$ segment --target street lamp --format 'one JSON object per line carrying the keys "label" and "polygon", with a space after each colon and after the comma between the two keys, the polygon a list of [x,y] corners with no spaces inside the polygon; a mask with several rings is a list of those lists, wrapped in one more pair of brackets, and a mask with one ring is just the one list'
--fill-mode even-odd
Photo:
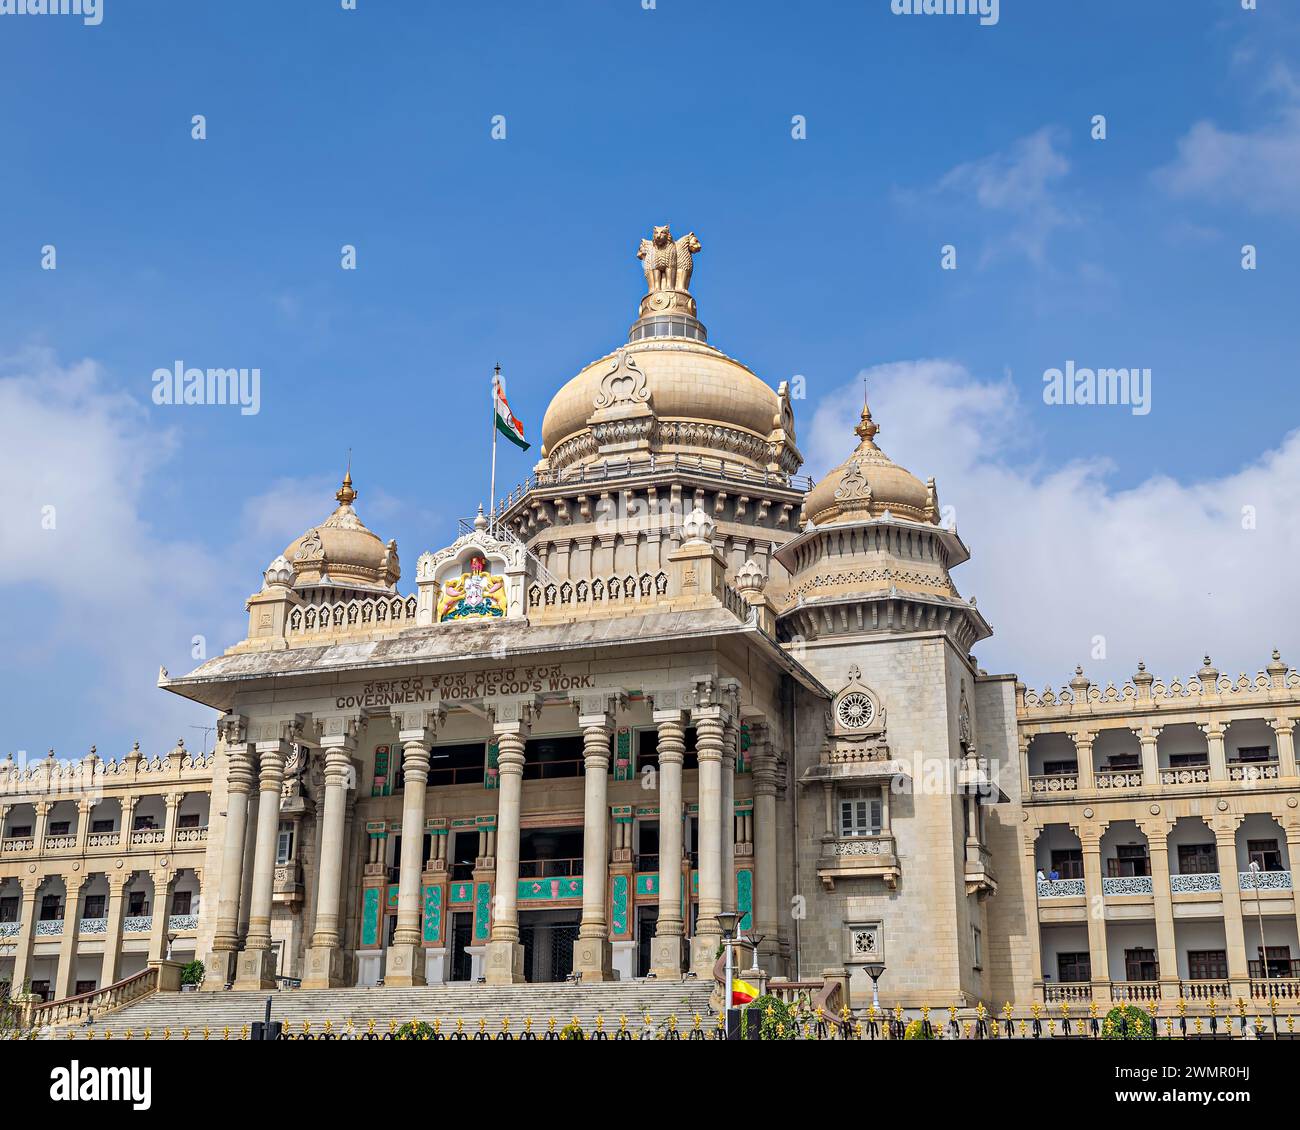
{"label": "street lamp", "polygon": [[[1249,864],[1249,870],[1252,875],[1252,887],[1254,891],[1257,913],[1257,919],[1260,938],[1260,949],[1266,1001],[1272,1013],[1272,998],[1266,940],[1265,939],[1259,889],[1259,877],[1261,869],[1258,860],[1252,859]],[[1274,1016],[1274,1038],[1277,1039],[1277,1022]]]}
{"label": "street lamp", "polygon": [[167,948],[166,949],[166,960],[170,961],[172,958],[172,947],[178,935],[174,933],[168,933],[166,937]]}
{"label": "street lamp", "polygon": [[881,962],[867,963],[864,968],[867,975],[871,978],[873,989],[873,996],[872,1007],[878,1013],[880,1007],[878,993],[878,982],[885,972],[885,965]]}
{"label": "street lamp", "polygon": [[724,997],[724,1013],[729,1014],[733,1004],[733,961],[732,938],[738,922],[742,915],[734,911],[721,911],[715,916],[723,932],[723,939],[725,958]]}

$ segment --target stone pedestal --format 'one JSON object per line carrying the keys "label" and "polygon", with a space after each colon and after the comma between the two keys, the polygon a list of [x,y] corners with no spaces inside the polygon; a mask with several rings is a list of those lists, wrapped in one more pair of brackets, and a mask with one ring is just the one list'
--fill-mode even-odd
{"label": "stone pedestal", "polygon": [[307,949],[305,957],[305,969],[301,988],[308,989],[325,989],[339,987],[345,984],[342,951],[336,946],[315,946]]}
{"label": "stone pedestal", "polygon": [[234,988],[238,990],[257,990],[274,988],[276,984],[275,954],[269,949],[246,949],[238,954],[238,962]]}
{"label": "stone pedestal", "polygon": [[205,980],[222,987],[232,984],[235,980],[237,975],[238,952],[233,950],[214,950],[209,953],[205,966]]}
{"label": "stone pedestal", "polygon": [[490,941],[485,948],[485,980],[488,985],[516,984],[525,982],[524,967],[524,947],[516,942],[506,940]]}
{"label": "stone pedestal", "polygon": [[165,959],[155,959],[148,962],[149,967],[157,969],[157,992],[179,992],[181,988],[181,977],[184,963]]}
{"label": "stone pedestal", "polygon": [[578,937],[574,945],[574,971],[579,974],[581,982],[600,982],[614,980],[611,947],[607,939]]}
{"label": "stone pedestal", "polygon": [[418,943],[399,943],[395,942],[388,947],[385,965],[384,980],[385,987],[411,987],[425,984],[425,963],[423,946]]}
{"label": "stone pedestal", "polygon": [[681,978],[683,970],[683,940],[679,935],[655,936],[651,942],[651,970],[657,979],[677,980]]}

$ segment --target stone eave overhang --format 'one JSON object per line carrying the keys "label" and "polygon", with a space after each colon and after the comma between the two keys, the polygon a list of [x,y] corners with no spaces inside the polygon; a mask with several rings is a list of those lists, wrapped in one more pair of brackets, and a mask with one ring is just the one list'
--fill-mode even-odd
{"label": "stone eave overhang", "polygon": [[882,526],[893,526],[903,530],[928,532],[939,538],[950,556],[945,566],[950,569],[970,559],[970,551],[955,530],[944,527],[902,518],[891,514],[877,518],[823,525],[806,528],[795,537],[783,543],[772,555],[791,573],[795,573],[795,554],[799,548],[821,536],[848,529]]}
{"label": "stone eave overhang", "polygon": [[[532,625],[525,619],[479,624],[466,623],[408,630],[388,639],[358,642],[342,641],[300,648],[225,653],[179,678],[159,677],[159,688],[221,711],[230,710],[240,692],[373,678],[381,672],[423,667],[501,663],[540,655],[553,656],[603,649],[736,638],[750,646],[812,692],[830,701],[831,692],[773,639],[752,622],[740,622],[726,609],[702,611],[655,613],[612,620],[576,621],[562,624]],[[502,650],[502,630],[511,633]]]}
{"label": "stone eave overhang", "polygon": [[803,599],[779,612],[778,619],[783,619],[798,612],[841,606],[899,601],[932,605],[960,614],[967,618],[974,628],[977,642],[992,636],[993,630],[977,607],[964,600],[895,587],[891,590],[883,590],[861,593],[832,594]]}

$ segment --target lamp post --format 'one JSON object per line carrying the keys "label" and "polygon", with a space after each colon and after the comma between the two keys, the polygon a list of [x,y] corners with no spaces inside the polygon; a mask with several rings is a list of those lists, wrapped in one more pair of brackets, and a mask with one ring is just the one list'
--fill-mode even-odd
{"label": "lamp post", "polygon": [[724,992],[724,1013],[729,1019],[733,1003],[733,959],[732,940],[733,934],[741,915],[734,911],[722,911],[715,916],[723,932],[723,940],[725,959]]}
{"label": "lamp post", "polygon": [[878,1013],[880,1009],[878,991],[878,982],[885,972],[885,965],[880,962],[869,963],[864,967],[866,972],[871,979],[873,990],[873,996],[872,1007]]}
{"label": "lamp post", "polygon": [[[1252,886],[1256,903],[1257,919],[1260,941],[1261,962],[1265,989],[1265,1001],[1272,1013],[1272,998],[1269,966],[1268,962],[1266,941],[1264,931],[1259,889],[1259,877],[1261,870],[1258,860],[1252,859],[1249,864],[1249,870],[1252,876]],[[1277,1039],[1277,1022],[1274,1016],[1274,1038]]]}

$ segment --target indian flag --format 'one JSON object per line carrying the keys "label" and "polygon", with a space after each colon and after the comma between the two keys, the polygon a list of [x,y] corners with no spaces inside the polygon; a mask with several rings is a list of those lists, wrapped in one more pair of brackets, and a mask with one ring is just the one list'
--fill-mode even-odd
{"label": "indian flag", "polygon": [[493,375],[493,397],[496,429],[522,450],[527,450],[530,446],[524,437],[523,423],[514,416],[508,404],[504,381],[498,368]]}
{"label": "indian flag", "polygon": [[758,989],[749,983],[733,976],[732,983],[732,1006],[741,1006],[750,1004],[760,995]]}

